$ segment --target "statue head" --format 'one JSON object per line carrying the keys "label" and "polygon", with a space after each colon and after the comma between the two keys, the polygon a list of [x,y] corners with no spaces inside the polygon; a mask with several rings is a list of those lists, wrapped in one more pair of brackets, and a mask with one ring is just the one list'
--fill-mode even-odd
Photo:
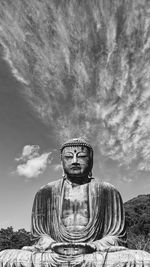
{"label": "statue head", "polygon": [[61,159],[64,171],[65,177],[66,175],[68,179],[82,181],[88,178],[91,178],[92,174],[91,173],[93,165],[93,150],[90,144],[88,143],[83,139],[79,138],[75,138],[68,141],[62,145],[61,150]]}

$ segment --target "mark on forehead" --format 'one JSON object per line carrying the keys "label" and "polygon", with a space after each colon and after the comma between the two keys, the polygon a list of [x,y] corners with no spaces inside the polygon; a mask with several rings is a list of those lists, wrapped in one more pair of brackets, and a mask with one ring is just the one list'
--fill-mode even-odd
{"label": "mark on forehead", "polygon": [[86,149],[86,147],[84,146],[71,146],[73,147],[69,147],[71,148],[75,151],[73,152],[77,152],[79,148],[80,149],[82,150],[82,151]]}

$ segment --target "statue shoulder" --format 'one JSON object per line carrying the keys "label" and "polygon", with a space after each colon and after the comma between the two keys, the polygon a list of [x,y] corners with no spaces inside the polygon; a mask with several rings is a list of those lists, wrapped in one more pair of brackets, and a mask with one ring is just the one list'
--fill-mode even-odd
{"label": "statue shoulder", "polygon": [[60,180],[53,181],[45,185],[44,185],[37,191],[36,196],[45,194],[47,191],[49,193],[50,192],[54,189],[56,189],[60,188],[62,183],[62,179],[58,179]]}
{"label": "statue shoulder", "polygon": [[101,197],[103,198],[104,196],[105,200],[106,200],[110,201],[111,197],[113,199],[116,199],[114,200],[122,205],[123,202],[122,199],[120,192],[115,187],[115,186],[107,182],[104,182],[97,179],[94,179],[93,183],[92,190],[94,193],[95,194],[101,198]]}
{"label": "statue shoulder", "polygon": [[99,179],[95,178],[93,182],[96,186],[102,189],[110,191],[118,192],[119,193],[118,189],[115,188],[115,186],[107,182],[102,181]]}

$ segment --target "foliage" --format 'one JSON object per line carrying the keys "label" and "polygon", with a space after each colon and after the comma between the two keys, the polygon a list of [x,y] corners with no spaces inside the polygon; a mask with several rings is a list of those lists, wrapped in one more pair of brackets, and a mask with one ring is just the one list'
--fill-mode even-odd
{"label": "foliage", "polygon": [[150,252],[150,194],[146,195],[140,195],[137,197],[130,200],[124,204],[125,207],[126,217],[127,237],[128,247],[132,249],[141,249]]}
{"label": "foliage", "polygon": [[128,231],[128,236],[127,240],[128,246],[130,249],[137,249],[144,250],[150,252],[150,235],[146,235],[148,236],[142,234],[138,234],[138,235],[133,233],[132,231]]}
{"label": "foliage", "polygon": [[31,233],[26,231],[25,229],[20,229],[16,231],[14,231],[12,226],[11,226],[4,229],[3,227],[0,231],[0,251],[6,249],[20,249],[24,246],[27,246],[32,245],[33,241],[31,239]]}

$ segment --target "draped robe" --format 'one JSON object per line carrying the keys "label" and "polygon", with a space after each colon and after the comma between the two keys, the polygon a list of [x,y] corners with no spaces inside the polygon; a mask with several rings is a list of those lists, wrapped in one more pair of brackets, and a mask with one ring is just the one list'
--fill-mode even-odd
{"label": "draped robe", "polygon": [[[93,179],[87,184],[88,188],[89,202],[89,210],[90,212],[89,221],[86,227],[80,231],[73,233],[68,232],[62,222],[61,217],[62,209],[62,205],[64,197],[64,189],[66,185],[66,181],[60,180],[49,184],[41,189],[37,194],[34,201],[32,215],[32,233],[35,237],[39,237],[44,234],[49,236],[57,242],[92,242],[94,241],[97,247],[101,246],[105,246],[110,243],[112,245],[125,245],[126,241],[126,235],[124,223],[124,211],[122,201],[119,192],[111,185],[107,183],[99,183]],[[81,187],[84,185],[80,185]]]}
{"label": "draped robe", "polygon": [[[73,255],[61,255],[50,250],[44,251],[37,251],[33,252],[22,250],[5,250],[0,253],[0,262],[2,267],[11,267],[11,265],[18,267],[41,266],[53,267],[60,266],[88,266],[86,267],[117,266],[121,267],[130,266],[146,267],[150,265],[150,254],[142,251],[138,251],[128,250],[126,247],[126,236],[123,203],[121,197],[118,191],[111,185],[107,183],[100,182],[95,179],[92,179],[86,186],[89,214],[88,222],[82,230],[69,231],[67,227],[64,224],[62,218],[62,209],[64,209],[64,202],[65,188],[68,186],[66,180],[60,180],[50,183],[39,190],[36,195],[33,205],[32,214],[32,234],[39,240],[35,247],[42,248],[43,240],[49,239],[51,243],[55,242],[72,244],[77,243],[93,243],[97,251],[89,254]],[[79,185],[80,188],[86,185]]]}

